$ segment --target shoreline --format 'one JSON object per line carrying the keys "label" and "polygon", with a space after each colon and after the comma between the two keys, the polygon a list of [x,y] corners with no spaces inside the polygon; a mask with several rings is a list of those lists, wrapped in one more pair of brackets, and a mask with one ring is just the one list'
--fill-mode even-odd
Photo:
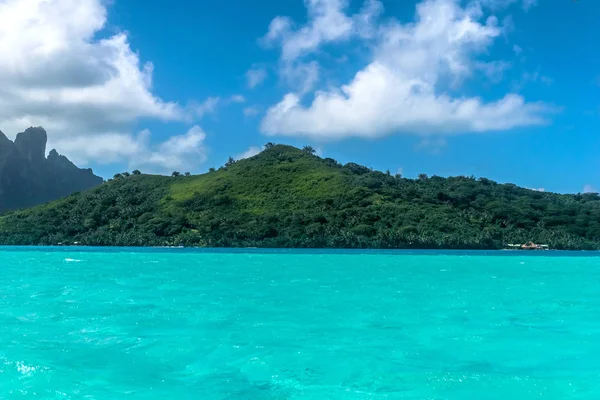
{"label": "shoreline", "polygon": [[317,248],[267,248],[245,247],[228,248],[220,247],[167,247],[161,246],[147,247],[89,246],[38,246],[16,245],[0,245],[0,252],[29,252],[70,253],[144,253],[193,254],[225,254],[274,255],[346,255],[350,256],[363,255],[408,256],[492,256],[508,257],[515,256],[538,257],[571,256],[600,256],[600,250],[558,250],[536,251],[493,249],[347,249]]}

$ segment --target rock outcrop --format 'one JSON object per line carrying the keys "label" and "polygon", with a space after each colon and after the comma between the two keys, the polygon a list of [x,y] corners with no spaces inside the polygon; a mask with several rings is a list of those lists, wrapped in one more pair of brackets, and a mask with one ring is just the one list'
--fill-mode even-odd
{"label": "rock outcrop", "polygon": [[80,169],[64,156],[58,154],[56,150],[52,150],[46,158],[47,133],[42,127],[32,127],[18,134],[14,142],[9,139],[0,130],[0,212],[32,206],[67,196],[75,192],[89,189],[101,184],[103,179],[93,174],[92,169]]}

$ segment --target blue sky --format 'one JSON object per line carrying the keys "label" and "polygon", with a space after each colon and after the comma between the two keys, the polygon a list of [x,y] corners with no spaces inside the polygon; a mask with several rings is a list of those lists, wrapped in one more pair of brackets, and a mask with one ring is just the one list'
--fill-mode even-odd
{"label": "blue sky", "polygon": [[[597,19],[600,3],[590,0],[471,0],[382,1],[329,0],[185,1],[113,0],[109,4],[95,0],[52,0],[54,12],[38,4],[35,21],[58,20],[44,23],[35,39],[15,35],[10,43],[24,63],[17,80],[11,65],[0,63],[0,79],[9,77],[19,94],[10,111],[0,115],[0,128],[10,136],[31,124],[46,126],[52,147],[104,176],[135,167],[152,172],[186,171],[199,172],[222,165],[228,157],[255,153],[266,141],[317,147],[321,155],[414,177],[423,172],[432,175],[475,175],[547,191],[572,192],[600,189],[600,98],[600,67]],[[0,0],[5,15],[12,15],[13,31],[24,28],[33,16],[19,14],[23,0]],[[38,59],[40,47],[44,49],[44,72],[30,70],[30,64]],[[42,76],[45,82],[32,84],[29,75]],[[90,74],[80,77],[74,72],[84,68]]]}

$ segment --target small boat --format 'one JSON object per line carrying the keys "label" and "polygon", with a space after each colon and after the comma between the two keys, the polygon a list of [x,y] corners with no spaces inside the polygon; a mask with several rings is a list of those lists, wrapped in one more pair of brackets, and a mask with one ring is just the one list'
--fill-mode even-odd
{"label": "small boat", "polygon": [[523,244],[509,244],[507,245],[508,249],[517,250],[549,250],[549,246],[544,244],[542,245],[536,244],[530,241],[530,242]]}
{"label": "small boat", "polygon": [[528,243],[522,245],[521,248],[521,249],[526,250],[539,250],[541,247],[538,245],[532,242],[528,242]]}

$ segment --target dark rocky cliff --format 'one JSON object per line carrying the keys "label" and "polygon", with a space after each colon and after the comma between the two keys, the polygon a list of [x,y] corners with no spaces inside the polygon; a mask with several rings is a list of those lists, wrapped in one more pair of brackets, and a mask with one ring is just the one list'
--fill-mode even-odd
{"label": "dark rocky cliff", "polygon": [[42,127],[28,129],[18,134],[14,142],[9,139],[0,131],[0,212],[32,206],[60,198],[71,194],[75,192],[89,189],[101,184],[103,179],[93,174],[92,169],[81,169],[76,166],[64,156],[60,155],[53,149],[46,158],[47,133]]}

